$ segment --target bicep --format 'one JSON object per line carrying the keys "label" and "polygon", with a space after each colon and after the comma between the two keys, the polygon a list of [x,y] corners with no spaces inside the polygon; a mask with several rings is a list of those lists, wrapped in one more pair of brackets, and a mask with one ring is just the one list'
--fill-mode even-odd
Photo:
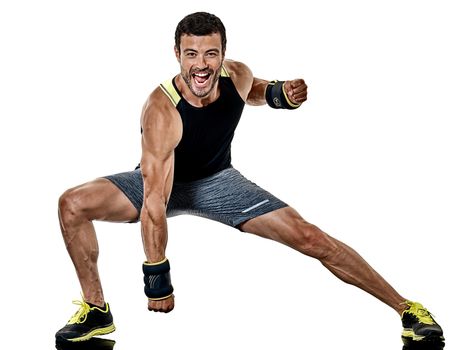
{"label": "bicep", "polygon": [[162,114],[150,110],[142,113],[148,114],[142,118],[142,148],[141,169],[143,178],[145,199],[149,196],[161,198],[166,204],[168,200],[172,186],[174,169],[174,151],[179,139],[179,126],[175,120],[166,114]]}

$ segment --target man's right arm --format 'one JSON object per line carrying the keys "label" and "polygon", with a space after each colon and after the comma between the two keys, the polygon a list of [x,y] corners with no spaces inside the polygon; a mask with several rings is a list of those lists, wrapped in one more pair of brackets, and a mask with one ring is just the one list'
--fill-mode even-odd
{"label": "man's right arm", "polygon": [[[141,169],[144,185],[144,197],[141,218],[142,237],[146,259],[147,266],[153,266],[164,261],[168,236],[167,232],[166,209],[173,183],[174,165],[174,151],[176,146],[181,138],[182,128],[181,121],[176,111],[162,92],[157,88],[144,107],[141,120],[142,134],[142,150]],[[167,300],[153,300],[149,299],[149,309],[156,311],[170,311],[173,306],[168,305]]]}
{"label": "man's right arm", "polygon": [[[254,77],[250,69],[244,64],[240,62],[225,59],[224,64],[228,70],[235,85],[242,98],[248,105],[255,106],[265,105],[267,103],[274,108],[280,108],[295,109],[307,100],[307,85],[303,79],[297,79],[278,82],[261,79]],[[271,103],[274,98],[278,98],[278,100],[284,100],[283,105],[279,107]],[[277,88],[270,89],[276,84]]]}

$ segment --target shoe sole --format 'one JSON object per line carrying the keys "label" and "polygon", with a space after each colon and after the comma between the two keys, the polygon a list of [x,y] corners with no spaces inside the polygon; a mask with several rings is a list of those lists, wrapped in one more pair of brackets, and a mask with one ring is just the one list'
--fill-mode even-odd
{"label": "shoe sole", "polygon": [[114,332],[116,328],[115,327],[113,323],[109,326],[95,329],[86,334],[76,338],[68,339],[60,338],[63,340],[70,342],[79,342],[86,341],[94,337],[94,336],[105,335]]}
{"label": "shoe sole", "polygon": [[402,336],[402,341],[404,345],[403,350],[407,350],[409,349],[413,350],[420,349],[440,350],[444,349],[445,344],[445,340],[443,336],[433,336],[417,337],[413,338],[413,337]]}

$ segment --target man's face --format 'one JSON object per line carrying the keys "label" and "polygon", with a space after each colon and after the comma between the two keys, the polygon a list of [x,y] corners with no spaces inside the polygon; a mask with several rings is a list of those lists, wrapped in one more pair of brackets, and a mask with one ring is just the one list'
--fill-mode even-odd
{"label": "man's face", "polygon": [[218,32],[213,34],[204,36],[182,35],[180,42],[180,51],[175,48],[176,55],[181,67],[181,75],[192,93],[198,97],[206,97],[215,87],[221,73],[221,69],[224,57],[222,49],[221,38]]}

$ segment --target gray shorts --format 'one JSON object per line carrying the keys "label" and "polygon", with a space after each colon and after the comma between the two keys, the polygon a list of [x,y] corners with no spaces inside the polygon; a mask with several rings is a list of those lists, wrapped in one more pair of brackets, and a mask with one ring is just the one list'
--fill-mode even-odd
{"label": "gray shorts", "polygon": [[[195,181],[183,183],[174,182],[167,209],[167,218],[183,214],[195,215],[217,221],[233,227],[237,227],[248,220],[264,214],[287,206],[287,204],[278,199],[271,194],[247,179],[231,166],[211,176]],[[143,182],[140,169],[104,177],[112,182],[125,194],[140,213],[143,201]]]}

